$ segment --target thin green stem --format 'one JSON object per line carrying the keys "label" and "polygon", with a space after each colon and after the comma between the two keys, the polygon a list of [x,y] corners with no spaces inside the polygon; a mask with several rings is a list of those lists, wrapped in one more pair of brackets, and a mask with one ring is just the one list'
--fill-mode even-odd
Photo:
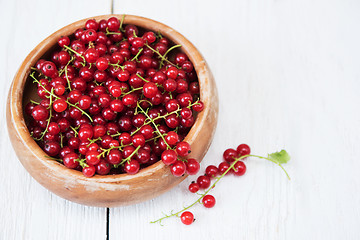
{"label": "thin green stem", "polygon": [[274,163],[281,167],[281,168],[285,173],[288,179],[291,180],[290,176],[289,175],[283,166],[278,162],[270,158],[256,155],[250,155],[248,156],[255,157],[262,159],[265,159]]}
{"label": "thin green stem", "polygon": [[170,145],[167,142],[164,137],[159,130],[157,125],[154,121],[140,105],[138,102],[137,105],[140,109],[151,122],[154,126],[155,127],[158,134],[159,135],[160,135],[162,139],[163,139],[166,144],[168,149],[171,149]]}
{"label": "thin green stem", "polygon": [[161,53],[150,46],[150,45],[146,43],[145,46],[146,46],[159,56],[163,61],[165,61],[170,64],[178,68],[179,68],[179,67],[167,59],[161,54],[159,54]]}
{"label": "thin green stem", "polygon": [[138,56],[140,55],[143,50],[143,48],[141,48],[138,52],[131,60],[132,61],[137,60]]}
{"label": "thin green stem", "polygon": [[83,66],[85,66],[86,61],[84,56],[83,56],[79,53],[74,50],[68,46],[64,45],[64,48],[74,53],[78,56],[80,56],[83,60]]}
{"label": "thin green stem", "polygon": [[[43,87],[44,90],[52,96],[56,98],[57,99],[58,99],[60,98],[53,93],[47,90],[34,76],[34,71],[31,75],[30,73],[30,77],[32,77],[36,83],[37,83],[42,87]],[[65,100],[68,105],[76,108],[89,118],[92,123],[93,121],[93,120],[89,114],[77,106],[71,103],[67,100]]]}
{"label": "thin green stem", "polygon": [[248,157],[256,157],[261,159],[265,159],[270,161],[278,165],[283,169],[287,176],[290,181],[290,178],[288,174],[285,170],[280,163],[273,159],[266,157],[255,155],[245,155],[238,158],[235,158],[235,160],[230,166],[220,177],[216,178],[216,181],[202,194],[198,194],[201,196],[195,200],[192,204],[174,213],[170,212],[172,213],[169,215],[165,215],[165,216],[154,221],[149,222],[152,223],[154,223],[159,222],[161,225],[161,221],[167,218],[173,217],[175,216],[179,217],[179,214],[187,210],[195,205],[195,204],[200,203],[201,203],[201,199],[211,191],[216,185],[228,172],[232,170],[237,162]]}
{"label": "thin green stem", "polygon": [[120,24],[119,30],[122,32],[124,31],[122,28],[125,16],[125,14],[123,14],[121,19]]}
{"label": "thin green stem", "polygon": [[235,160],[227,170],[219,177],[217,179],[203,194],[200,194],[200,197],[195,200],[192,204],[175,213],[170,214],[163,217],[154,221],[149,222],[151,223],[155,223],[157,222],[161,223],[161,221],[165,219],[170,217],[177,216],[177,218],[179,214],[187,210],[192,207],[197,203],[200,203],[202,198],[210,192],[220,180],[221,179],[231,170],[236,163],[242,159],[246,158],[247,157],[251,155],[245,155]]}
{"label": "thin green stem", "polygon": [[[171,51],[176,48],[183,46],[181,45],[175,45],[173,46],[167,50],[163,56],[165,59],[166,57],[166,55]],[[160,65],[160,69],[163,65],[163,60],[161,60]]]}

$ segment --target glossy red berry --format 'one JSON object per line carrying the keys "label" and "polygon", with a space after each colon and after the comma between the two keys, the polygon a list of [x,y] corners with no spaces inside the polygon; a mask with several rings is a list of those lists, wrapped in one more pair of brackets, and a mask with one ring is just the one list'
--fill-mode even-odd
{"label": "glossy red berry", "polygon": [[176,146],[176,151],[179,156],[184,157],[191,153],[191,148],[189,143],[183,141],[183,142],[178,143]]}
{"label": "glossy red berry", "polygon": [[137,173],[139,171],[140,167],[140,165],[138,161],[136,160],[131,160],[127,162],[126,162],[124,166],[124,170],[127,171],[125,172],[132,175]]}
{"label": "glossy red berry", "polygon": [[236,150],[239,156],[242,156],[249,155],[251,151],[249,146],[246,144],[240,144],[237,148]]}
{"label": "glossy red berry", "polygon": [[34,119],[34,120],[39,121],[43,121],[47,119],[49,115],[49,111],[44,107],[42,105],[38,105],[34,107],[31,114]]}
{"label": "glossy red berry", "polygon": [[179,177],[185,174],[186,170],[186,166],[184,162],[182,161],[176,161],[175,163],[171,165],[170,169],[172,174],[173,175],[177,177]]}
{"label": "glossy red berry", "polygon": [[236,150],[229,148],[230,149],[226,149],[223,154],[223,156],[224,160],[230,163],[235,161],[235,158],[239,157],[238,156],[238,154]]}
{"label": "glossy red berry", "polygon": [[246,166],[244,162],[240,161],[239,161],[237,162],[236,162],[233,168],[234,168],[233,171],[233,173],[237,176],[241,176],[245,174],[246,170]]}
{"label": "glossy red berry", "polygon": [[84,167],[82,170],[83,175],[86,177],[91,177],[95,175],[96,170],[94,166],[90,165],[88,167]]}
{"label": "glossy red berry", "polygon": [[199,185],[201,189],[205,189],[209,187],[211,183],[211,180],[209,176],[207,176],[201,175],[203,176],[199,176],[197,179],[197,182]]}
{"label": "glossy red berry", "polygon": [[182,223],[186,225],[189,225],[193,223],[195,219],[194,218],[193,214],[191,212],[187,211],[186,211],[182,213],[180,217]]}
{"label": "glossy red berry", "polygon": [[60,99],[55,100],[53,103],[53,109],[57,112],[62,112],[66,110],[68,105],[67,104],[65,100],[60,98]]}
{"label": "glossy red berry", "polygon": [[76,168],[79,164],[79,162],[77,161],[79,158],[78,154],[72,152],[67,154],[66,154],[63,159],[63,162],[65,166],[72,169]]}
{"label": "glossy red berry", "polygon": [[198,161],[196,159],[190,158],[188,160],[187,158],[186,166],[186,170],[187,174],[192,175],[194,175],[198,173],[200,169],[200,165]]}
{"label": "glossy red berry", "polygon": [[202,202],[204,206],[204,207],[209,208],[215,207],[214,206],[216,202],[215,198],[211,195],[206,195],[202,198]]}
{"label": "glossy red berry", "polygon": [[[224,174],[230,167],[230,164],[227,162],[223,162],[219,164],[218,169],[220,174]],[[230,170],[226,173],[228,174],[231,170]]]}
{"label": "glossy red berry", "polygon": [[206,175],[213,178],[217,176],[219,172],[219,170],[216,166],[212,165],[210,165],[206,168],[205,173]]}
{"label": "glossy red berry", "polygon": [[165,165],[169,165],[175,163],[175,162],[177,159],[177,155],[175,151],[170,149],[163,151],[163,153],[161,155],[161,159]]}
{"label": "glossy red berry", "polygon": [[194,182],[192,182],[189,186],[189,191],[193,193],[197,193],[195,192],[199,191],[200,187],[198,183]]}

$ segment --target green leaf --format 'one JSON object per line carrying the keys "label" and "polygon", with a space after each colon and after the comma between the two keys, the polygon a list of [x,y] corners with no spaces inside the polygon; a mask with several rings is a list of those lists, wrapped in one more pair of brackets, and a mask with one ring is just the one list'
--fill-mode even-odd
{"label": "green leaf", "polygon": [[284,164],[288,162],[290,159],[290,155],[284,150],[279,151],[281,152],[277,152],[270,154],[268,154],[268,158],[269,158],[279,163],[280,164]]}

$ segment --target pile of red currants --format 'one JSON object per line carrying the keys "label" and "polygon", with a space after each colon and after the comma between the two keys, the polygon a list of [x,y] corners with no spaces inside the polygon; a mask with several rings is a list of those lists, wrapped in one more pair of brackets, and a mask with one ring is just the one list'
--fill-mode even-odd
{"label": "pile of red currants", "polygon": [[58,39],[58,46],[51,54],[49,59],[40,59],[32,69],[30,76],[37,85],[37,93],[39,100],[31,100],[25,107],[25,112],[28,116],[27,125],[31,135],[50,158],[60,161],[67,167],[81,171],[88,178],[96,173],[101,175],[127,173],[135,174],[140,170],[160,160],[169,165],[173,176],[181,176],[186,173],[195,175],[199,170],[199,163],[194,158],[186,159],[191,150],[190,145],[183,140],[195,122],[197,112],[203,111],[204,105],[199,99],[199,84],[193,64],[184,53],[179,50],[180,45],[175,45],[160,34],[130,25],[124,25],[122,20],[113,17],[102,21],[88,20],[83,28],[79,29],[70,36],[64,36]]}

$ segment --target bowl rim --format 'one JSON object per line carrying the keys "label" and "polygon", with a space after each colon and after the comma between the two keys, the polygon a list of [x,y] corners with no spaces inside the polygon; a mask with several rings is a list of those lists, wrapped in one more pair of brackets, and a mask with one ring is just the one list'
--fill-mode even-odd
{"label": "bowl rim", "polygon": [[60,174],[64,174],[68,177],[81,181],[100,183],[118,183],[123,181],[135,179],[141,176],[151,175],[155,171],[167,167],[161,160],[147,167],[140,170],[137,174],[131,175],[126,173],[111,175],[99,175],[97,174],[90,178],[84,176],[81,171],[66,168],[63,164],[51,159],[47,158],[47,155],[32,138],[26,125],[23,114],[23,89],[31,71],[30,67],[35,65],[36,61],[40,59],[48,50],[48,49],[56,44],[58,38],[64,35],[68,35],[69,29],[73,34],[77,28],[84,27],[86,21],[90,19],[94,19],[98,21],[102,19],[107,19],[111,17],[116,17],[120,19],[124,16],[124,24],[132,24],[156,32],[160,31],[162,35],[168,38],[174,43],[183,45],[179,48],[186,53],[193,65],[198,77],[200,88],[200,98],[204,105],[203,111],[199,113],[193,125],[184,140],[192,145],[194,139],[198,133],[200,128],[204,126],[206,118],[210,110],[210,92],[206,87],[208,79],[213,77],[204,59],[201,54],[193,44],[181,34],[172,28],[160,22],[147,18],[139,16],[123,14],[108,14],[82,19],[65,26],[50,35],[42,41],[30,52],[22,63],[17,72],[12,83],[9,96],[11,117],[13,120],[14,128],[25,147],[45,165]]}

